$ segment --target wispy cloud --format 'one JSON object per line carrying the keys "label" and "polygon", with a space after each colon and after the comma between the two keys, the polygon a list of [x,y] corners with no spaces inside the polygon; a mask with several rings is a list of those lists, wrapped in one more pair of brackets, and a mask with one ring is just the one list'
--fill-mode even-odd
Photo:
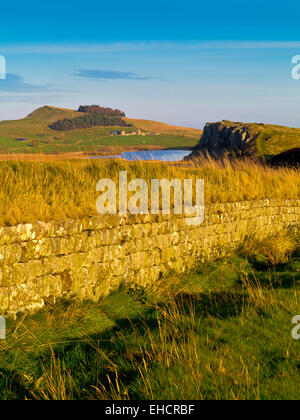
{"label": "wispy cloud", "polygon": [[55,94],[56,95],[43,95],[27,93],[24,93],[24,95],[20,94],[7,94],[1,95],[1,101],[6,103],[10,102],[15,103],[21,103],[40,104],[40,105],[60,102],[62,103],[67,100],[67,98],[63,96]]}
{"label": "wispy cloud", "polygon": [[7,75],[6,73],[6,79],[2,80],[0,80],[0,91],[5,92],[17,92],[15,93],[22,92],[24,93],[29,92],[35,92],[43,90],[50,88],[51,85],[33,85],[24,81],[23,77],[19,75],[15,74],[8,73]]}
{"label": "wispy cloud", "polygon": [[127,72],[111,70],[87,69],[81,69],[76,72],[73,75],[77,77],[93,80],[98,80],[102,81],[107,80],[115,80],[119,79],[134,80],[140,80],[144,81],[148,80],[159,79],[155,77],[141,76],[133,72]]}
{"label": "wispy cloud", "polygon": [[200,41],[193,40],[180,42],[166,41],[132,42],[122,43],[100,43],[94,44],[90,43],[86,44],[42,44],[36,45],[32,44],[14,45],[8,45],[0,44],[0,54],[30,54],[34,53],[41,54],[58,54],[77,53],[116,52],[139,51],[172,50],[202,50],[219,49],[223,50],[234,49],[300,49],[300,41],[212,41]]}

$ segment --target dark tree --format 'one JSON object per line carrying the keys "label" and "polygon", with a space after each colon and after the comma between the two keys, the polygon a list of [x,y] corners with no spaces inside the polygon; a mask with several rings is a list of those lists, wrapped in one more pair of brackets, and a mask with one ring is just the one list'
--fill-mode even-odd
{"label": "dark tree", "polygon": [[87,128],[95,126],[119,126],[126,127],[131,126],[125,122],[121,117],[117,116],[111,116],[101,113],[87,113],[86,115],[78,117],[71,119],[67,119],[59,120],[49,126],[52,130],[65,131],[69,130]]}
{"label": "dark tree", "polygon": [[125,113],[122,111],[117,109],[113,109],[108,107],[102,107],[98,105],[88,105],[82,106],[82,105],[78,107],[78,112],[87,113],[94,113],[106,115],[110,116],[114,116],[125,117]]}

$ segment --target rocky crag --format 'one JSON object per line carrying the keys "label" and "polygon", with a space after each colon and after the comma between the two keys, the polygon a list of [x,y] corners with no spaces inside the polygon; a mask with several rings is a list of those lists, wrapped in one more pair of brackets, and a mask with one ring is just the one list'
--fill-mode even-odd
{"label": "rocky crag", "polygon": [[240,122],[220,121],[222,122],[207,123],[204,129],[203,134],[198,144],[187,158],[187,160],[196,159],[208,154],[213,157],[217,157],[226,156],[230,157],[241,156],[255,156],[257,153],[257,141],[259,136],[266,126],[263,124],[239,123]]}

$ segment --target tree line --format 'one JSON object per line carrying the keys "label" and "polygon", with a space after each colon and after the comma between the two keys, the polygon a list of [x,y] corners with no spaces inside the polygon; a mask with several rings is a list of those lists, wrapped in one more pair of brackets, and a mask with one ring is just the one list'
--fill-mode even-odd
{"label": "tree line", "polygon": [[84,115],[70,119],[66,118],[55,122],[49,126],[52,130],[64,131],[76,129],[80,129],[87,128],[95,126],[115,126],[128,127],[132,125],[127,123],[121,117],[125,117],[125,113],[121,110],[98,106],[99,105],[88,105],[82,106],[82,105],[78,107],[78,112],[84,113],[87,115]]}
{"label": "tree line", "polygon": [[51,125],[49,127],[54,130],[63,131],[71,130],[76,129],[88,128],[94,126],[116,126],[129,127],[130,125],[125,122],[121,117],[111,116],[106,115],[102,114],[93,113],[71,119],[65,119],[59,120],[55,122]]}
{"label": "tree line", "polygon": [[87,113],[97,113],[111,116],[115,116],[124,117],[126,116],[124,112],[118,109],[113,109],[109,107],[102,107],[98,105],[86,105],[82,106],[82,105],[78,107],[78,112]]}

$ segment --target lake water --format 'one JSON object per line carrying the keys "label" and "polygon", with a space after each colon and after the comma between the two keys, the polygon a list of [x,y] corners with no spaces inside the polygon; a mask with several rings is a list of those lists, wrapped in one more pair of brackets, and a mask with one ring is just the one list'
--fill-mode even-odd
{"label": "lake water", "polygon": [[165,161],[169,162],[176,161],[180,161],[192,152],[189,150],[150,150],[148,151],[134,151],[124,152],[120,155],[106,156],[91,156],[90,158],[96,159],[103,158],[120,158],[131,161],[146,160],[151,161],[155,160],[156,161]]}

